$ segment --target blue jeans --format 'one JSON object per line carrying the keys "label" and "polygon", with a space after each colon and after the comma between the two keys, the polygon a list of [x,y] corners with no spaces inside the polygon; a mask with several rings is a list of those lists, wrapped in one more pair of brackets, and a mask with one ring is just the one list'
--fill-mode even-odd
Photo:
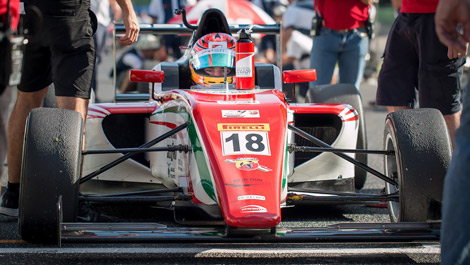
{"label": "blue jeans", "polygon": [[464,93],[463,108],[460,127],[455,134],[455,148],[450,166],[448,170],[445,178],[443,198],[443,214],[441,232],[441,264],[470,264],[470,167],[470,88],[468,84]]}
{"label": "blue jeans", "polygon": [[310,87],[315,85],[328,84],[331,82],[336,63],[338,63],[339,69],[339,83],[347,83],[354,84],[358,90],[359,88],[366,62],[365,58],[368,52],[369,40],[364,29],[353,30],[343,33],[323,27],[319,36],[314,36],[312,50],[310,67],[317,70],[317,81],[310,83]]}

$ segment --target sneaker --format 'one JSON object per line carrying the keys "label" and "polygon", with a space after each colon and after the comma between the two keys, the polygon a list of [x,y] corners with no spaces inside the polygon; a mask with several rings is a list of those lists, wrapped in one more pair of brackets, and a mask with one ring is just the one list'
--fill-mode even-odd
{"label": "sneaker", "polygon": [[14,217],[18,217],[18,210],[19,192],[13,192],[7,189],[5,193],[2,195],[1,199],[0,210],[0,214],[7,216]]}
{"label": "sneaker", "polygon": [[78,208],[77,221],[82,222],[118,222],[119,218],[112,216],[107,215],[100,212],[92,205],[88,202],[80,201],[79,204]]}

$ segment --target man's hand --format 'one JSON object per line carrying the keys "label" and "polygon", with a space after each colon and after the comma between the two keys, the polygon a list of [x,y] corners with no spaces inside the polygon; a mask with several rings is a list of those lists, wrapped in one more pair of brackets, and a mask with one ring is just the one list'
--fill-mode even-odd
{"label": "man's hand", "polygon": [[130,45],[136,42],[138,38],[139,30],[140,30],[138,21],[137,16],[132,5],[131,0],[117,0],[117,2],[121,8],[123,16],[123,21],[126,31],[124,36],[119,39],[119,43],[122,45]]}
{"label": "man's hand", "polygon": [[[441,42],[449,47],[448,56],[450,58],[456,58],[454,53],[465,55],[468,42],[470,39],[470,0],[441,0],[439,2],[435,17],[436,32]],[[462,27],[461,32],[457,31],[458,26]]]}
{"label": "man's hand", "polygon": [[[449,47],[448,50],[448,58],[450,59],[454,59],[466,56],[466,54],[465,52],[463,53],[456,49]],[[468,48],[468,44],[467,42],[465,50]]]}

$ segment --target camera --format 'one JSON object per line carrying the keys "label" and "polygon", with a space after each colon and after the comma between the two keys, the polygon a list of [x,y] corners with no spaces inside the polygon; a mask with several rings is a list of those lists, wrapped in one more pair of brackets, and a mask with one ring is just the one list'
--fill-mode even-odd
{"label": "camera", "polygon": [[310,34],[312,36],[319,36],[320,34],[320,32],[323,26],[323,18],[317,14],[312,20],[312,24]]}
{"label": "camera", "polygon": [[369,38],[370,39],[374,38],[374,26],[370,19],[368,18],[365,23],[366,23],[366,32]]}

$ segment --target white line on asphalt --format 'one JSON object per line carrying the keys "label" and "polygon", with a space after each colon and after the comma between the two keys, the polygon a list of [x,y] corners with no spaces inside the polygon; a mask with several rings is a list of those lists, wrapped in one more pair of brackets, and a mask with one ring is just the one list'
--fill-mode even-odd
{"label": "white line on asphalt", "polygon": [[278,248],[274,249],[262,248],[245,249],[227,248],[206,248],[202,247],[192,248],[161,248],[157,247],[153,248],[0,248],[0,255],[5,254],[114,254],[162,254],[185,255],[191,255],[192,257],[205,258],[217,257],[221,256],[226,257],[240,257],[249,258],[268,257],[287,256],[291,255],[299,257],[311,257],[327,255],[330,256],[342,256],[346,255],[355,256],[359,256],[372,254],[377,255],[413,255],[440,254],[440,244],[422,244],[415,247],[401,248],[396,247],[388,248],[320,248],[309,249],[307,248],[296,249]]}

